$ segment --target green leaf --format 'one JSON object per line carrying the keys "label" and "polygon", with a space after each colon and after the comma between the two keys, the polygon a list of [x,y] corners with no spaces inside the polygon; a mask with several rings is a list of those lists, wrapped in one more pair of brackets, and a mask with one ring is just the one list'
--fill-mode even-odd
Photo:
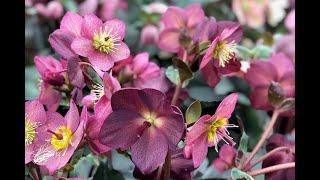
{"label": "green leaf", "polygon": [[245,179],[246,180],[254,180],[254,178],[248,174],[236,168],[232,168],[231,172],[231,176],[233,180]]}
{"label": "green leaf", "polygon": [[116,150],[113,150],[112,153],[112,165],[113,169],[119,171],[125,178],[126,179],[134,179],[133,174],[134,168],[135,166],[131,160],[123,154],[118,153]]}
{"label": "green leaf", "polygon": [[87,179],[93,175],[94,175],[97,170],[98,166],[100,165],[100,161],[99,161],[98,157],[91,154],[89,154],[89,155],[85,157],[81,157],[79,161],[78,161],[76,165],[74,165],[74,169],[70,172],[70,175],[73,177],[81,177],[85,179]]}
{"label": "green leaf", "polygon": [[269,57],[272,52],[272,48],[268,46],[264,45],[258,45],[253,49],[252,50],[253,58],[260,58],[264,59],[269,58]]}
{"label": "green leaf", "polygon": [[249,136],[243,131],[239,144],[238,150],[241,150],[243,152],[247,152],[249,139]]}
{"label": "green leaf", "polygon": [[82,66],[81,67],[81,68],[83,72],[84,78],[85,76],[85,81],[89,88],[92,89],[93,89],[93,85],[97,85],[97,84],[101,85],[103,84],[102,80],[95,70],[90,66],[88,65],[84,65]]}
{"label": "green leaf", "polygon": [[174,65],[177,70],[178,68],[180,83],[182,83],[187,80],[191,79],[193,76],[193,74],[191,70],[187,64],[180,59],[176,58],[174,58],[172,59],[173,65]]}
{"label": "green leaf", "polygon": [[36,66],[27,66],[29,67],[25,67],[25,99],[28,100],[36,99],[38,96],[40,92],[38,87],[39,81],[38,80],[40,76],[35,67]]}
{"label": "green leaf", "polygon": [[74,0],[60,0],[60,1],[62,4],[68,11],[77,12],[77,5]]}
{"label": "green leaf", "polygon": [[238,53],[240,56],[241,57],[244,59],[248,59],[252,57],[253,54],[252,54],[251,50],[243,46],[239,45],[238,44],[236,48],[238,52]]}
{"label": "green leaf", "polygon": [[207,102],[220,101],[223,96],[217,95],[215,93],[213,89],[207,86],[193,86],[189,88],[188,87],[188,92],[190,97],[194,99],[198,100],[202,102]]}
{"label": "green leaf", "polygon": [[189,125],[193,123],[198,120],[201,115],[202,110],[201,109],[201,105],[200,101],[197,100],[195,101],[190,105],[186,111],[185,115],[186,119],[186,124]]}
{"label": "green leaf", "polygon": [[170,66],[167,68],[165,73],[167,77],[173,84],[178,85],[180,81],[179,75],[179,71],[172,66]]}

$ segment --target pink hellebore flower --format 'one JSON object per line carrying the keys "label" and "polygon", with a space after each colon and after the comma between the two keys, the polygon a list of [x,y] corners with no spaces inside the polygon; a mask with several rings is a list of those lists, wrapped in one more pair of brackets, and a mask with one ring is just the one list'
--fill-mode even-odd
{"label": "pink hellebore flower", "polygon": [[166,101],[166,95],[159,91],[154,89],[145,89],[141,90],[128,88],[120,90],[114,93],[111,99],[112,112],[104,122],[100,132],[100,142],[114,149],[118,148],[125,149],[131,149],[131,159],[143,174],[149,174],[160,166],[165,160],[168,150],[175,150],[177,144],[180,140],[184,131],[184,120],[181,111],[175,106],[170,105],[170,102]]}
{"label": "pink hellebore flower", "polygon": [[100,13],[100,18],[101,16],[102,20],[109,20],[115,18],[116,14],[116,11],[120,9],[126,10],[128,7],[127,0],[104,0],[103,3]]}
{"label": "pink hellebore flower", "polygon": [[48,113],[48,119],[47,124],[45,129],[46,133],[41,134],[41,138],[42,144],[38,150],[35,154],[33,161],[37,164],[43,166],[47,168],[50,174],[52,174],[57,170],[65,166],[71,157],[78,146],[83,137],[84,125],[83,117],[86,111],[84,109],[80,119],[78,110],[76,104],[71,100],[70,104],[70,108],[64,118],[57,112]]}
{"label": "pink hellebore flower", "polygon": [[141,32],[140,39],[143,45],[144,44],[152,44],[157,43],[158,39],[159,33],[158,27],[157,27],[153,25],[147,25],[145,26],[144,26]]}
{"label": "pink hellebore flower", "polygon": [[[293,141],[289,141],[286,137],[286,136],[279,134],[273,134],[268,141],[266,148],[267,152],[269,152],[278,147],[282,147],[284,146],[289,148],[291,149],[279,151],[273,154],[262,162],[262,168],[264,168],[275,165],[286,163],[295,162],[295,144]],[[291,169],[286,169],[272,172],[270,173],[266,173],[265,176],[266,180],[276,180],[280,179],[287,180],[295,179],[295,168],[289,168]]]}
{"label": "pink hellebore flower", "polygon": [[235,159],[237,155],[237,150],[233,147],[229,145],[225,144],[220,148],[219,155],[219,157],[215,159],[212,163],[212,164],[218,171],[222,173],[223,172],[231,168],[235,165]]}
{"label": "pink hellebore flower", "polygon": [[71,45],[72,50],[78,54],[82,56],[87,57],[91,64],[101,70],[106,71],[113,67],[115,61],[116,62],[122,60],[128,57],[130,53],[128,46],[124,43],[122,41],[125,35],[125,24],[120,20],[115,19],[107,21],[104,24],[95,14],[88,14],[83,17],[83,21],[81,29],[81,36],[76,37],[73,41]]}
{"label": "pink hellebore flower", "polygon": [[55,1],[50,1],[46,6],[42,3],[38,3],[34,6],[38,13],[47,18],[51,18],[56,19],[60,18],[63,14],[63,7],[59,0],[53,0]]}
{"label": "pink hellebore flower", "polygon": [[289,14],[287,16],[285,20],[285,25],[288,30],[292,33],[296,32],[295,31],[295,9],[294,9],[292,10],[291,10]]}
{"label": "pink hellebore flower", "polygon": [[133,74],[133,86],[139,88],[151,88],[159,90],[163,92],[165,92],[169,89],[169,85],[167,80],[166,79],[164,70],[159,67],[156,63],[152,62],[149,61],[149,55],[147,52],[143,52],[136,55],[132,60],[132,62],[130,68]]}
{"label": "pink hellebore flower", "polygon": [[81,29],[83,21],[83,18],[79,15],[75,13],[71,12],[67,12],[63,17],[60,23],[60,29],[55,30],[51,35],[50,33],[49,40],[48,38],[50,44],[55,51],[64,58],[66,59],[75,58],[79,56],[71,49],[71,44],[75,38],[76,37],[80,36]]}
{"label": "pink hellebore flower", "polygon": [[37,69],[40,74],[42,80],[47,83],[56,86],[61,86],[64,82],[64,77],[62,73],[66,71],[66,69],[64,69],[60,61],[59,61],[55,59],[51,56],[35,56],[34,61]]}
{"label": "pink hellebore flower", "polygon": [[213,41],[207,50],[200,64],[200,70],[202,71],[203,75],[209,86],[214,87],[220,80],[220,75],[228,74],[239,71],[241,66],[240,62],[236,59],[236,46],[240,41],[243,33],[241,27],[238,23],[227,21],[221,21],[217,23],[217,31]]}
{"label": "pink hellebore flower", "polygon": [[163,15],[161,21],[164,25],[164,29],[160,32],[158,44],[159,48],[166,51],[175,53],[179,51],[181,47],[189,44],[193,37],[196,26],[200,23],[205,19],[205,15],[202,9],[200,4],[192,4],[187,6],[187,7],[183,9],[179,7],[170,6]]}
{"label": "pink hellebore flower", "polygon": [[79,9],[78,11],[80,15],[90,14],[91,13],[95,13],[98,7],[99,3],[99,1],[97,0],[87,0],[83,1],[80,5],[79,3]]}
{"label": "pink hellebore flower", "polygon": [[39,142],[39,135],[40,137],[42,132],[43,134],[43,128],[47,120],[46,114],[45,110],[43,106],[39,101],[40,100],[32,100],[34,101],[29,101],[25,102],[25,164],[26,164],[33,160],[34,154],[36,152]]}
{"label": "pink hellebore flower", "polygon": [[250,95],[250,100],[253,107],[259,109],[266,110],[268,111],[274,109],[271,105],[268,100],[268,89],[272,82],[276,82],[280,85],[284,92],[285,97],[295,97],[295,76],[294,65],[292,61],[282,53],[278,53],[270,57],[269,61],[257,60],[251,64],[250,67],[245,75],[245,79],[250,85],[253,90]]}
{"label": "pink hellebore flower", "polygon": [[[94,110],[98,112],[95,113],[98,113],[103,116],[105,116],[105,114],[104,110],[107,110],[106,106],[111,106],[110,103],[111,97],[113,93],[121,89],[121,87],[117,79],[113,77],[112,76],[112,75],[106,72],[103,77],[102,80],[103,80],[103,84],[102,85],[98,84],[94,84],[92,89],[89,95],[88,95],[83,98],[82,103],[86,106],[90,108],[94,107]],[[107,117],[101,117],[103,120]]]}
{"label": "pink hellebore flower", "polygon": [[264,25],[264,24],[266,20],[266,14],[268,2],[268,0],[263,0],[259,1],[255,0],[233,0],[232,3],[232,8],[238,19],[241,24],[246,24],[250,27],[253,28],[257,28]]}
{"label": "pink hellebore flower", "polygon": [[186,158],[193,158],[193,163],[195,168],[199,167],[200,165],[207,156],[208,148],[209,147],[215,146],[215,150],[218,151],[218,147],[217,146],[220,140],[224,140],[228,144],[234,145],[235,143],[229,135],[227,128],[234,127],[238,127],[232,124],[228,124],[228,120],[231,116],[231,114],[234,110],[237,101],[238,95],[235,93],[233,93],[228,96],[221,102],[213,116],[207,115],[202,116],[192,127],[190,131],[186,135],[186,144],[184,149],[184,153]]}

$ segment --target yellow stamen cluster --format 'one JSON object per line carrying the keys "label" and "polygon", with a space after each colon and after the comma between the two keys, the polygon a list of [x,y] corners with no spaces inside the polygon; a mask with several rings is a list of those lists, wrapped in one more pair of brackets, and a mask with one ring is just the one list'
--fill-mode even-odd
{"label": "yellow stamen cluster", "polygon": [[232,42],[228,43],[227,41],[219,41],[216,46],[214,50],[213,55],[214,58],[219,60],[219,66],[221,67],[225,67],[225,66],[234,55],[236,51],[236,43]]}
{"label": "yellow stamen cluster", "polygon": [[218,129],[227,125],[227,119],[225,118],[219,118],[221,119],[217,119],[217,120],[212,122],[208,129],[208,140],[209,142],[213,142],[216,138],[217,134],[217,131]]}
{"label": "yellow stamen cluster", "polygon": [[32,143],[36,136],[36,128],[38,127],[36,123],[30,121],[30,120],[26,115],[25,118],[25,145],[30,145]]}
{"label": "yellow stamen cluster", "polygon": [[100,31],[96,32],[93,37],[92,44],[95,49],[103,53],[110,54],[108,53],[113,52],[118,49],[115,47],[121,44],[115,43],[120,40],[119,39],[117,36],[114,36],[110,34],[112,30],[112,29],[108,31],[105,29],[100,29]]}
{"label": "yellow stamen cluster", "polygon": [[50,142],[52,146],[53,146],[55,150],[60,151],[58,150],[62,150],[68,147],[72,140],[72,133],[71,129],[65,126],[60,126],[51,137],[51,138]]}

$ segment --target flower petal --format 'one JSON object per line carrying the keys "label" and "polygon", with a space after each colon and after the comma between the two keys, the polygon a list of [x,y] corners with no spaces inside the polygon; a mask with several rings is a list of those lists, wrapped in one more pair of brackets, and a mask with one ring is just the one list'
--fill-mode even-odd
{"label": "flower petal", "polygon": [[207,49],[205,54],[201,61],[200,65],[200,69],[203,69],[213,58],[213,53],[216,47],[218,40],[218,38],[216,38],[211,44],[208,49]]}
{"label": "flower petal", "polygon": [[174,52],[178,52],[180,47],[179,38],[179,30],[175,29],[166,29],[160,33],[158,43],[159,48],[166,51],[176,53]]}
{"label": "flower petal", "polygon": [[149,59],[149,53],[147,52],[142,52],[144,53],[140,53],[136,55],[133,59],[133,69],[134,73],[139,74],[144,71],[149,69],[145,67],[149,66],[148,65]]}
{"label": "flower petal", "polygon": [[48,40],[52,48],[60,55],[64,58],[67,59],[72,58],[76,58],[78,55],[72,50],[71,45],[75,37],[71,32],[65,30],[59,29],[55,31],[49,35],[49,39]]}
{"label": "flower petal", "polygon": [[194,165],[195,168],[199,167],[201,164],[205,159],[207,155],[208,151],[207,140],[207,134],[202,134],[198,139],[197,141],[194,141],[194,143],[192,147],[192,157]]}
{"label": "flower petal", "polygon": [[81,37],[79,37],[74,39],[71,45],[72,50],[76,53],[82,56],[86,57],[90,56],[88,55],[93,53],[92,52],[96,51],[93,49],[92,42],[91,40]]}
{"label": "flower petal", "polygon": [[201,72],[203,77],[206,81],[207,83],[210,87],[214,87],[219,83],[220,79],[220,75],[219,75],[217,70],[213,63],[214,62],[209,62],[202,70],[201,68]]}
{"label": "flower petal", "polygon": [[229,168],[227,164],[220,158],[216,158],[216,160],[215,158],[212,164],[214,167],[215,168],[221,173],[228,169]]}
{"label": "flower petal", "polygon": [[99,31],[103,24],[103,23],[96,15],[92,14],[87,14],[86,16],[85,14],[83,21],[81,29],[81,35],[86,38],[88,39],[92,39],[94,35],[95,32]]}
{"label": "flower petal", "polygon": [[35,100],[31,101],[25,102],[25,113],[27,114],[28,118],[31,122],[36,122],[42,125],[46,123],[47,118],[45,110],[43,106],[40,102],[39,100]]}
{"label": "flower petal", "polygon": [[238,22],[226,21],[219,21],[217,25],[218,25],[217,32],[217,34],[219,34],[224,37],[222,38],[225,39],[229,42],[235,41],[233,42],[238,43],[240,42],[243,35],[243,31],[241,26]]}
{"label": "flower petal", "polygon": [[103,71],[107,71],[114,66],[114,62],[111,56],[107,54],[101,53],[96,51],[92,51],[88,56],[90,63],[94,66]]}
{"label": "flower petal", "polygon": [[75,132],[79,124],[80,118],[78,109],[76,105],[72,99],[70,101],[70,108],[65,116],[65,118],[67,121],[67,127],[68,127],[73,131],[71,132]]}
{"label": "flower petal", "polygon": [[205,16],[203,9],[202,9],[200,4],[196,3],[195,4],[191,4],[186,7],[185,10],[187,13],[188,18],[187,27],[193,27],[200,23],[204,20]]}
{"label": "flower petal", "polygon": [[113,59],[113,61],[117,62],[125,59],[129,57],[130,55],[130,51],[128,47],[125,43],[121,42],[118,42],[119,45],[115,47],[118,48],[115,51],[115,52],[110,53],[110,55]]}
{"label": "flower petal", "polygon": [[132,145],[138,140],[138,136],[141,132],[139,131],[141,131],[139,127],[142,126],[142,125],[144,121],[140,115],[133,111],[127,110],[118,110],[113,112],[112,112],[104,122],[100,131],[99,135],[99,139],[101,143],[109,147],[114,148],[119,148],[126,149],[130,147]]}
{"label": "flower petal", "polygon": [[166,28],[175,28],[179,29],[183,27],[185,27],[187,18],[187,16],[184,9],[180,8],[181,7],[170,6],[162,16],[162,18],[161,20],[164,24]]}
{"label": "flower petal", "polygon": [[220,158],[226,163],[230,166],[234,164],[234,162],[236,155],[237,151],[232,146],[225,144],[220,148],[219,153],[219,158]]}
{"label": "flower petal", "polygon": [[[103,122],[109,115],[112,111],[111,104],[110,100],[105,96],[101,97],[99,101],[97,103],[94,108],[95,116],[95,118],[98,120],[96,121],[101,121]],[[101,125],[98,127],[101,127],[102,123]],[[97,126],[96,128],[98,128]]]}
{"label": "flower petal", "polygon": [[233,111],[234,111],[235,105],[236,105],[238,96],[237,93],[233,93],[224,98],[223,100],[219,105],[217,109],[215,114],[217,118],[225,118],[229,119],[230,118]]}
{"label": "flower petal", "polygon": [[83,23],[83,18],[79,15],[76,13],[68,11],[63,17],[60,24],[60,29],[63,30],[68,31],[72,33],[76,36],[80,36],[82,23]]}
{"label": "flower petal", "polygon": [[212,118],[211,117],[210,115],[204,115],[199,118],[195,124],[194,124],[189,132],[187,132],[186,137],[186,142],[187,144],[191,144],[195,142],[201,135],[206,132],[208,128],[208,124],[204,123]]}
{"label": "flower petal", "polygon": [[143,174],[147,174],[153,171],[159,167],[162,163],[164,163],[168,148],[167,142],[165,137],[154,128],[150,127],[150,128],[146,129],[142,135],[138,140],[131,148],[132,156],[132,160],[134,163],[139,169]]}
{"label": "flower petal", "polygon": [[285,74],[289,74],[289,73],[294,75],[295,69],[293,62],[284,54],[283,53],[279,53],[274,55],[270,58],[270,63],[274,66],[277,72],[278,78],[280,78],[284,76]]}
{"label": "flower petal", "polygon": [[253,107],[257,109],[269,110],[273,109],[272,108],[268,100],[268,87],[258,87],[257,89],[256,87],[250,95],[250,101]]}
{"label": "flower petal", "polygon": [[110,33],[111,35],[119,38],[119,41],[123,40],[125,35],[125,23],[122,21],[118,19],[111,19],[113,20],[109,20],[104,23],[103,26],[106,29],[104,30],[110,31],[108,30],[112,31]]}
{"label": "flower petal", "polygon": [[250,85],[253,88],[260,86],[269,86],[271,83],[271,81],[276,80],[277,76],[277,72],[274,66],[269,63],[269,62],[257,60],[255,62],[251,63],[250,67],[244,77],[245,77],[245,79]]}

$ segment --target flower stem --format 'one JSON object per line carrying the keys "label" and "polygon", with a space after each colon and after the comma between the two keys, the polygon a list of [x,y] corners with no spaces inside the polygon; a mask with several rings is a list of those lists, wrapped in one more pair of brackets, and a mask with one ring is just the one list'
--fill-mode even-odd
{"label": "flower stem", "polygon": [[291,168],[295,167],[295,162],[290,162],[292,163],[277,164],[279,165],[272,166],[265,168],[249,172],[247,173],[252,176],[256,176],[262,174],[269,173],[271,172],[280,170],[285,169]]}
{"label": "flower stem", "polygon": [[180,82],[176,87],[174,93],[171,103],[171,105],[176,105],[177,101],[179,97],[182,86],[182,85]]}
{"label": "flower stem", "polygon": [[274,149],[266,154],[262,156],[257,160],[251,164],[250,169],[260,162],[261,162],[269,157],[275,153],[279,151],[287,150],[291,150],[291,148],[283,146],[279,147],[278,147]]}
{"label": "flower stem", "polygon": [[272,116],[270,121],[268,125],[265,129],[260,139],[252,151],[246,159],[242,166],[240,167],[246,167],[248,163],[252,160],[255,155],[259,150],[263,144],[264,142],[268,137],[273,128],[274,125],[278,117],[279,113],[277,109],[275,109]]}

